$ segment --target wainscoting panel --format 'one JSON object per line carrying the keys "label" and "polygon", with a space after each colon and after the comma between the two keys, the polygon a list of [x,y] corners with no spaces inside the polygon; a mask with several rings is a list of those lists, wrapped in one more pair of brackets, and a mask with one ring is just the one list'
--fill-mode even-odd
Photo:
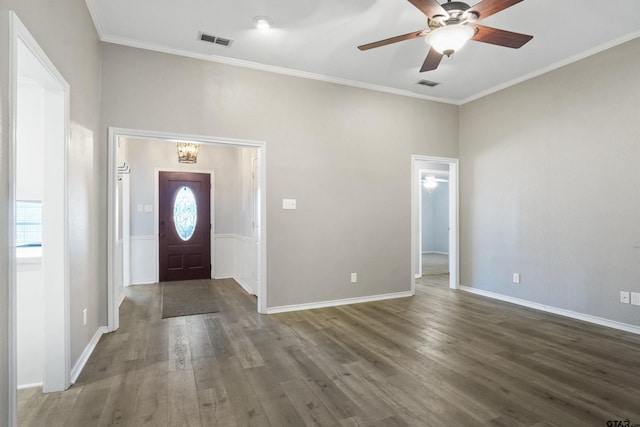
{"label": "wainscoting panel", "polygon": [[236,236],[233,234],[216,234],[214,238],[215,245],[213,254],[214,260],[214,278],[233,278],[235,269],[234,267],[235,245]]}
{"label": "wainscoting panel", "polygon": [[146,236],[130,236],[131,270],[131,285],[157,283],[157,255],[155,241],[153,234]]}
{"label": "wainscoting panel", "polygon": [[247,292],[255,296],[257,292],[257,285],[256,281],[257,273],[256,269],[257,265],[257,246],[253,240],[253,239],[241,236],[236,236],[235,243],[235,267],[234,278]]}
{"label": "wainscoting panel", "polygon": [[257,246],[251,238],[233,234],[217,234],[215,237],[214,266],[214,278],[233,278],[250,294],[255,295],[257,291]]}
{"label": "wainscoting panel", "polygon": [[[253,239],[233,234],[215,234],[214,239],[213,264],[214,264],[213,273],[214,278],[233,278],[249,293],[255,295],[257,291],[257,246]],[[131,284],[148,284],[157,282],[157,256],[154,236],[131,236]]]}
{"label": "wainscoting panel", "polygon": [[17,373],[18,389],[42,386],[44,371],[44,352],[45,348],[44,341],[45,322],[44,317],[44,288],[42,273],[41,257],[21,258],[17,259],[17,343],[18,369]]}

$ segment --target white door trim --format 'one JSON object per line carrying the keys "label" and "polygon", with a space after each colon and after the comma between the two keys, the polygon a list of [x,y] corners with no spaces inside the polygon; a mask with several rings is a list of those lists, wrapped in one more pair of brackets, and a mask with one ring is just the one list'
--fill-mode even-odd
{"label": "white door trim", "polygon": [[[43,199],[47,204],[47,210],[43,212],[43,239],[48,244],[43,254],[43,276],[47,278],[45,314],[45,362],[43,380],[43,390],[47,392],[64,390],[70,386],[70,307],[67,210],[68,200],[67,165],[70,123],[70,86],[15,13],[10,10],[9,15],[10,45],[9,50],[10,71],[9,76],[9,177],[10,181],[9,200],[9,238],[10,242],[9,261],[9,366],[9,410],[8,419],[11,425],[17,422],[17,330],[16,326],[17,298],[17,285],[15,243],[16,167],[18,109],[17,105],[19,77],[18,60],[21,43],[33,54],[55,86],[51,90],[62,102],[62,112],[63,122],[59,129],[53,129],[51,143],[44,147],[46,180]],[[58,131],[60,137],[54,137]]]}
{"label": "white door trim", "polygon": [[108,237],[108,328],[110,332],[118,329],[119,323],[118,305],[115,301],[114,260],[116,256],[116,237],[115,223],[116,215],[115,190],[117,183],[117,158],[118,151],[117,142],[120,137],[127,137],[151,139],[170,141],[192,141],[204,144],[213,144],[240,147],[248,147],[257,149],[258,154],[259,176],[258,183],[260,194],[260,218],[261,223],[259,241],[259,276],[257,297],[257,312],[266,314],[267,299],[266,244],[267,240],[266,221],[266,142],[258,141],[224,138],[210,136],[183,134],[113,127],[109,127],[108,132]]}
{"label": "white door trim", "polygon": [[420,183],[421,179],[419,162],[427,162],[445,164],[449,166],[449,222],[450,226],[449,241],[449,264],[450,280],[449,287],[452,289],[459,289],[459,188],[458,184],[459,174],[459,160],[454,158],[425,156],[419,155],[411,155],[411,255],[411,291],[415,294],[416,266],[416,247],[421,247],[420,242],[416,241],[420,227],[420,214],[421,210]]}

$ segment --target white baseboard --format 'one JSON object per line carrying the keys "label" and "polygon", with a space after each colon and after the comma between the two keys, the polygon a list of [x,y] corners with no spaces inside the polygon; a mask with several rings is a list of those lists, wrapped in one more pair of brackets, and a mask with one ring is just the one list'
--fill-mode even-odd
{"label": "white baseboard", "polygon": [[432,254],[447,255],[448,257],[449,253],[447,252],[431,251],[426,251],[428,252],[423,252],[423,256],[425,254]]}
{"label": "white baseboard", "polygon": [[414,274],[414,278],[417,279],[421,278],[423,276],[419,274]]}
{"label": "white baseboard", "polygon": [[305,310],[319,308],[324,308],[352,304],[399,298],[414,296],[414,292],[409,291],[395,293],[383,294],[361,297],[350,298],[335,300],[310,303],[281,306],[267,308],[266,314],[272,314],[295,311]]}
{"label": "white baseboard", "polygon": [[71,371],[71,376],[70,381],[73,385],[77,380],[80,374],[84,368],[88,360],[95,348],[100,338],[103,334],[108,332],[108,328],[105,326],[100,326],[96,331],[90,341],[85,348],[80,357]]}
{"label": "white baseboard", "polygon": [[132,283],[128,286],[133,286],[133,287],[141,285],[146,285],[157,284],[160,282],[153,280],[155,281],[147,281],[136,283]]}
{"label": "white baseboard", "polygon": [[463,291],[487,297],[546,312],[587,322],[624,331],[640,335],[640,327],[599,317],[559,308],[513,297],[467,286],[460,286],[459,289]]}
{"label": "white baseboard", "polygon": [[122,303],[123,303],[125,299],[125,295],[122,295],[118,305],[118,307],[120,307]]}
{"label": "white baseboard", "polygon": [[234,278],[234,279],[245,291],[246,292],[251,295],[255,295],[255,292],[243,281],[237,278]]}
{"label": "white baseboard", "polygon": [[217,280],[224,279],[232,279],[240,285],[245,291],[246,292],[251,295],[256,295],[252,289],[245,283],[241,280],[235,277],[230,275],[225,275],[227,276],[217,276],[213,278]]}
{"label": "white baseboard", "polygon": [[43,385],[42,381],[38,383],[28,384],[23,385],[19,385],[18,384],[17,389],[20,390],[39,387],[40,389]]}

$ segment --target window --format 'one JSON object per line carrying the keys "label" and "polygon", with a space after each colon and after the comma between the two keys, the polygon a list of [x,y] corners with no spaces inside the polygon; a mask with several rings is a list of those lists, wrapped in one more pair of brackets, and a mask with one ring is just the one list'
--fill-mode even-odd
{"label": "window", "polygon": [[16,201],[16,246],[19,247],[42,246],[42,202],[38,201]]}
{"label": "window", "polygon": [[174,222],[176,230],[179,236],[183,241],[187,241],[193,236],[197,221],[197,206],[194,194],[191,189],[185,186],[180,189],[177,194],[174,203]]}

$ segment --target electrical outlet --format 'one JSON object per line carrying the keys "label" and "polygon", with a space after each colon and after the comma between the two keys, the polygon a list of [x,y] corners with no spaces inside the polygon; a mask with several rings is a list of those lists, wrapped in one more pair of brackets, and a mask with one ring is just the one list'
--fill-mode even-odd
{"label": "electrical outlet", "polygon": [[351,273],[351,283],[357,283],[357,273]]}
{"label": "electrical outlet", "polygon": [[83,309],[83,325],[86,326],[87,324],[87,309],[85,309],[87,308]]}
{"label": "electrical outlet", "polygon": [[631,292],[631,299],[630,301],[632,305],[635,305],[640,306],[640,293],[636,292]]}
{"label": "electrical outlet", "polygon": [[518,284],[520,283],[520,274],[518,273],[513,273],[513,283]]}
{"label": "electrical outlet", "polygon": [[620,302],[623,303],[629,303],[630,301],[630,293],[627,291],[620,291]]}

